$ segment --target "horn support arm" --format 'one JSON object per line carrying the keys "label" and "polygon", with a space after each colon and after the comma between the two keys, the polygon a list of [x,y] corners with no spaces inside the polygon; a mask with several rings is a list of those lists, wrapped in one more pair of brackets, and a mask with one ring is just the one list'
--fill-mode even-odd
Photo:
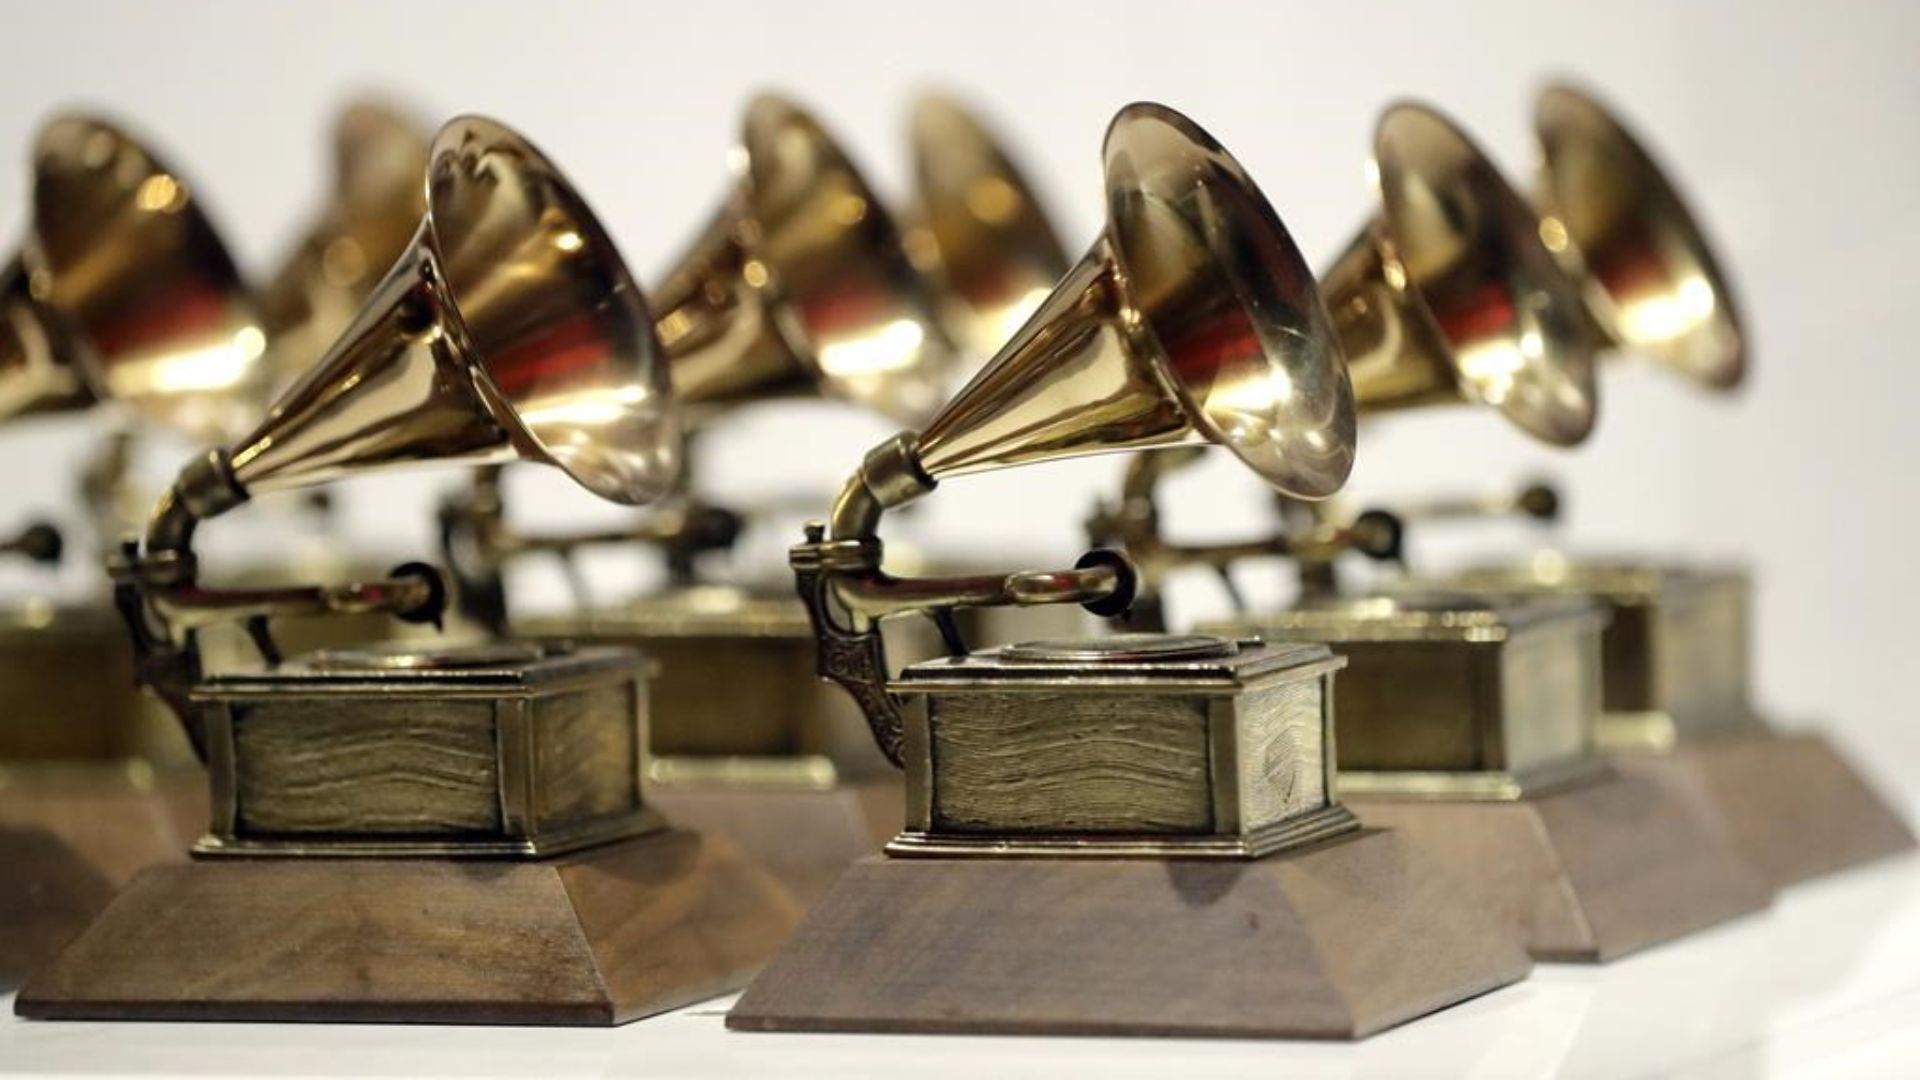
{"label": "horn support arm", "polygon": [[1072,569],[951,577],[901,578],[882,571],[883,546],[876,532],[883,514],[931,492],[937,483],[920,468],[913,435],[902,433],[869,453],[834,505],[829,524],[808,523],[806,542],[791,549],[790,561],[816,637],[819,676],[843,687],[862,708],[879,748],[896,766],[903,765],[904,728],[901,701],[887,689],[891,672],[878,622],[885,617],[915,612],[926,614],[938,623],[951,648],[960,646],[948,615],[954,608],[1075,603],[1103,615],[1119,614],[1131,603],[1136,579],[1131,563],[1113,551],[1091,551]]}
{"label": "horn support arm", "polygon": [[115,585],[115,604],[127,625],[134,646],[136,676],[175,711],[198,751],[204,745],[189,694],[203,674],[198,638],[199,631],[214,624],[243,624],[269,665],[280,660],[266,624],[273,617],[387,613],[404,621],[440,623],[447,593],[438,571],[422,564],[407,564],[381,580],[348,584],[252,588],[211,588],[200,585],[192,541],[200,523],[248,502],[250,496],[234,478],[226,451],[214,450],[188,464],[156,505],[144,545],[129,540],[108,566]]}

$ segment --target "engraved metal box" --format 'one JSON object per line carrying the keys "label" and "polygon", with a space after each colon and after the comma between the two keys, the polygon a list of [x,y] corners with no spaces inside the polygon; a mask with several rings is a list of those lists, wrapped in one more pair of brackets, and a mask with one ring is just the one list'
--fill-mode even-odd
{"label": "engraved metal box", "polygon": [[1594,742],[1600,704],[1600,639],[1606,613],[1592,602],[1567,598],[1492,602],[1464,596],[1410,595],[1339,600],[1215,626],[1210,632],[1252,634],[1272,641],[1325,641],[1350,662],[1349,676],[1343,680],[1338,735],[1340,785],[1346,793],[1447,797],[1517,798],[1594,770]]}
{"label": "engraved metal box", "polygon": [[263,672],[213,676],[193,693],[205,725],[212,799],[211,831],[195,847],[196,854],[547,856],[651,830],[658,819],[643,806],[640,782],[646,695],[643,663],[633,650],[614,648],[554,649],[506,643],[427,654],[398,649],[340,650]]}
{"label": "engraved metal box", "polygon": [[915,705],[906,717],[907,824],[888,850],[895,854],[1260,855],[1351,827],[1352,820],[1333,798],[1331,771],[1332,678],[1344,662],[1320,645],[1271,645],[1206,638],[1122,635],[1078,642],[1016,645],[910,665],[892,689]]}
{"label": "engraved metal box", "polygon": [[1603,712],[1599,738],[1604,748],[1664,750],[1683,740],[1750,729],[1758,724],[1749,699],[1749,575],[1735,568],[1695,568],[1641,563],[1544,558],[1528,563],[1472,569],[1447,583],[1494,593],[1594,597],[1607,606],[1612,617],[1603,639]]}

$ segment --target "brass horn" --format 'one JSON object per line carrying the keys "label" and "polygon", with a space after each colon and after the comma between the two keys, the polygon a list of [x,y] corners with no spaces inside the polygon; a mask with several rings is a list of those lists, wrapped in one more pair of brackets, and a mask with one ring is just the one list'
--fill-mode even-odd
{"label": "brass horn", "polygon": [[1069,268],[1069,259],[1030,186],[988,127],[963,104],[945,95],[927,94],[915,102],[909,132],[915,198],[905,224],[908,250],[937,293],[942,322],[952,340],[977,358],[990,356],[1023,325]]}
{"label": "brass horn", "polygon": [[373,100],[351,103],[336,119],[332,141],[332,182],[325,207],[304,232],[287,260],[261,293],[261,308],[269,345],[268,357],[276,388],[285,388],[319,358],[354,318],[381,277],[405,251],[425,210],[422,178],[427,166],[430,133],[399,110]]}
{"label": "brass horn", "polygon": [[1598,409],[1592,359],[1596,346],[1578,287],[1543,241],[1540,219],[1466,134],[1442,114],[1424,105],[1403,102],[1386,110],[1376,128],[1372,169],[1380,207],[1322,278],[1322,289],[1347,356],[1359,409],[1364,413],[1464,400],[1491,406],[1525,432],[1552,445],[1574,446],[1590,435]]}
{"label": "brass horn", "polygon": [[917,423],[933,410],[948,391],[956,357],[940,325],[931,294],[909,257],[901,234],[869,186],[821,125],[793,102],[763,94],[748,109],[735,158],[736,182],[712,221],[650,293],[676,396],[695,417],[718,408],[783,396],[824,394],[869,406],[903,423]]}
{"label": "brass horn", "polygon": [[426,210],[413,240],[334,347],[275,404],[254,432],[189,464],[156,508],[143,551],[131,547],[115,570],[119,605],[132,630],[146,679],[177,703],[199,673],[192,630],[214,622],[246,621],[271,660],[263,622],[270,615],[384,611],[405,618],[437,618],[445,596],[436,574],[418,570],[379,582],[351,586],[221,591],[198,586],[191,542],[197,522],[236,507],[253,496],[419,462],[476,465],[527,459],[555,465],[595,494],[620,503],[641,504],[669,490],[678,466],[678,423],[644,302],[614,245],[583,200],[539,150],[498,122],[471,116],[449,122],[432,141],[425,185]]}
{"label": "brass horn", "polygon": [[229,256],[186,181],[125,132],[98,118],[66,115],[43,128],[35,144],[29,232],[0,281],[0,420],[35,412],[81,408],[100,400],[127,401],[150,418],[207,442],[230,437],[256,418],[265,395],[264,338],[253,304]]}
{"label": "brass horn", "polygon": [[899,762],[899,714],[885,690],[887,667],[875,620],[906,611],[942,612],[961,606],[1078,602],[1103,615],[1122,611],[1131,597],[1133,574],[1113,557],[1092,557],[1076,570],[981,578],[917,580],[892,578],[880,571],[879,519],[885,510],[913,501],[948,476],[1093,453],[1211,443],[1226,447],[1274,488],[1301,499],[1325,499],[1341,487],[1351,469],[1355,444],[1354,399],[1337,339],[1311,273],[1278,217],[1236,161],[1195,123],[1162,105],[1134,104],[1118,113],[1104,140],[1107,228],[1027,323],[919,433],[900,435],[871,452],[834,507],[829,530],[815,527],[791,558],[821,646],[822,674],[845,685],[866,711],[882,749]]}
{"label": "brass horn", "polygon": [[1718,264],[1706,235],[1663,170],[1624,125],[1594,98],[1568,85],[1553,85],[1539,95],[1534,120],[1541,159],[1535,198],[1543,216],[1542,237],[1582,285],[1589,312],[1607,344],[1649,356],[1702,385],[1723,390],[1739,385],[1746,369],[1745,335],[1730,283]]}

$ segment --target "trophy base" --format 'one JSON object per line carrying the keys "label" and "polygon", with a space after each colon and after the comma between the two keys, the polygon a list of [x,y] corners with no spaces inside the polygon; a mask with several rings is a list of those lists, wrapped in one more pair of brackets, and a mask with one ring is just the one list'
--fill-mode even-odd
{"label": "trophy base", "polygon": [[1326,1038],[1359,1038],[1524,978],[1530,963],[1505,930],[1479,911],[1431,859],[1391,832],[1372,831],[1255,860],[870,858],[854,865],[733,1007],[726,1024],[736,1030]]}
{"label": "trophy base", "polygon": [[724,842],[676,830],[539,861],[224,859],[155,868],[135,879],[89,928],[19,993],[16,1013],[36,1019],[381,1022],[603,1026],[623,1023],[736,989],[770,956],[798,920],[798,909],[771,878]]}
{"label": "trophy base", "polygon": [[49,961],[93,920],[127,881],[148,866],[182,859],[188,844],[207,822],[206,783],[197,770],[156,770],[140,762],[40,765],[0,769],[0,886],[0,990],[16,987]]}
{"label": "trophy base", "polygon": [[905,814],[903,781],[896,775],[857,780],[839,780],[821,789],[759,787],[718,783],[656,784],[648,790],[648,800],[672,821],[708,835],[724,837],[771,873],[803,908],[810,908],[856,860],[875,853],[898,831]]}
{"label": "trophy base", "polygon": [[1682,768],[1627,768],[1581,784],[1517,800],[1423,801],[1355,796],[1345,800],[1365,824],[1396,830],[1444,864],[1485,910],[1496,914],[1537,960],[1595,962],[1610,960],[1766,908],[1772,892],[1726,835],[1705,783]]}
{"label": "trophy base", "polygon": [[1825,738],[1817,733],[1764,731],[1683,744],[1671,755],[1621,757],[1622,768],[1639,769],[1665,764],[1697,774],[1719,807],[1733,844],[1772,886],[1781,888],[1915,848],[1915,837],[1909,826]]}

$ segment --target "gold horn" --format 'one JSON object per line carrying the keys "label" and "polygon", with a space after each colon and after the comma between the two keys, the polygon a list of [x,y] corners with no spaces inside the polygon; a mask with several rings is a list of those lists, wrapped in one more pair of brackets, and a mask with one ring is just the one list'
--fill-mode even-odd
{"label": "gold horn", "polygon": [[1372,168],[1380,207],[1323,277],[1323,291],[1345,350],[1361,413],[1465,400],[1491,406],[1528,434],[1554,445],[1573,446],[1590,435],[1598,409],[1592,361],[1595,343],[1578,288],[1543,241],[1539,219],[1468,136],[1436,110],[1406,102],[1387,109],[1376,128]]}
{"label": "gold horn", "polygon": [[35,143],[29,233],[0,285],[0,420],[32,412],[83,407],[97,400],[125,400],[149,417],[207,442],[227,438],[257,418],[264,396],[263,333],[235,266],[186,182],[128,134],[97,118],[67,115],[45,126]]}
{"label": "gold horn", "polygon": [[867,405],[903,423],[918,423],[945,397],[956,356],[939,324],[931,293],[910,260],[900,233],[865,181],[824,129],[799,107],[779,97],[760,96],[748,108],[735,161],[736,183],[712,222],[651,293],[676,395],[684,406],[701,412],[774,397],[823,394]]}
{"label": "gold horn", "polygon": [[1535,107],[1535,129],[1542,159],[1535,197],[1543,215],[1543,238],[1580,282],[1592,317],[1609,344],[1645,354],[1709,388],[1730,389],[1741,383],[1746,365],[1745,336],[1730,284],[1714,256],[1711,243],[1664,172],[1628,129],[1593,97],[1563,84],[1544,90]]}
{"label": "gold horn", "polygon": [[269,360],[276,388],[284,388],[305,371],[348,326],[384,273],[405,251],[425,210],[422,177],[426,169],[430,134],[411,117],[379,102],[363,101],[351,104],[338,116],[333,133],[332,185],[326,205],[261,294],[261,307],[269,345]]}
{"label": "gold horn", "polygon": [[957,100],[932,93],[917,100],[909,124],[915,199],[905,226],[909,252],[936,289],[942,322],[952,340],[978,358],[990,356],[1023,325],[1069,268],[1069,259],[1028,183],[984,123]]}
{"label": "gold horn", "polygon": [[[556,465],[595,494],[621,503],[638,504],[666,492],[678,467],[678,425],[643,299],[613,244],[583,200],[539,150],[500,123],[466,116],[445,126],[431,143],[423,218],[414,238],[335,346],[275,404],[256,431],[186,470],[171,501],[195,517],[226,509],[253,495],[411,463],[485,464],[528,459]],[[149,537],[156,548],[178,543],[167,507]]]}
{"label": "gold horn", "polygon": [[[1135,103],[1117,115],[1104,141],[1107,227],[1022,329],[912,440],[911,483],[884,482],[872,493],[888,506],[946,476],[1092,453],[1210,443],[1225,446],[1276,489],[1302,499],[1328,498],[1346,482],[1354,455],[1354,398],[1334,330],[1311,273],[1277,215],[1234,159],[1196,124],[1165,106]],[[861,516],[836,513],[837,536]]]}

